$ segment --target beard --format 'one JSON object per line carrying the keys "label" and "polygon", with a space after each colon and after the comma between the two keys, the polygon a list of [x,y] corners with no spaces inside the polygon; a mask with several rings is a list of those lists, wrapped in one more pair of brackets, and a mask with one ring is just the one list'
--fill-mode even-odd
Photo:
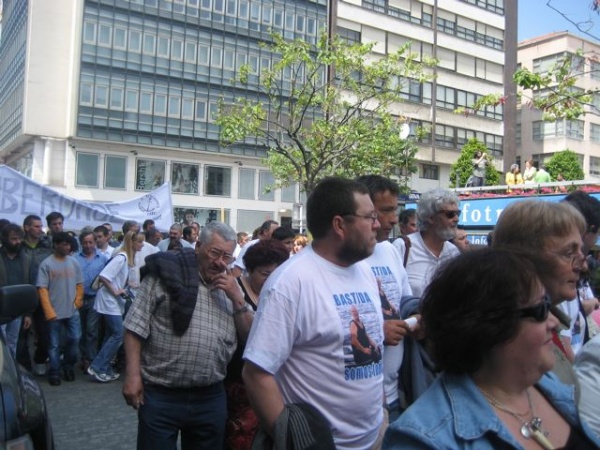
{"label": "beard", "polygon": [[21,243],[17,244],[14,245],[8,242],[3,242],[2,245],[6,252],[10,254],[15,254],[19,252],[21,248]]}
{"label": "beard", "polygon": [[456,233],[456,228],[452,227],[454,228],[445,228],[436,230],[436,233],[440,239],[447,241],[454,238]]}
{"label": "beard", "polygon": [[357,242],[353,240],[349,241],[346,241],[343,246],[339,250],[337,255],[340,260],[348,264],[353,264],[364,259],[368,258],[373,252],[373,248],[369,248],[369,246],[364,242]]}

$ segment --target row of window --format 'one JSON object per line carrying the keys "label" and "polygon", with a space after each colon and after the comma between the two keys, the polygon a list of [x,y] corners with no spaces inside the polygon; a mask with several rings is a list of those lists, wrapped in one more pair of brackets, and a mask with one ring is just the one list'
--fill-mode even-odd
{"label": "row of window", "polygon": [[[536,73],[543,74],[548,72],[555,66],[560,63],[566,58],[571,58],[571,68],[574,74],[582,74],[585,70],[585,58],[582,57],[569,52],[561,52],[535,59],[533,61],[533,72]],[[596,74],[596,78],[593,70],[591,73],[592,78],[600,79],[600,74]],[[599,64],[592,62],[592,69],[594,64]]]}
{"label": "row of window", "polygon": [[[100,75],[94,76],[85,70],[81,75],[79,105],[121,111],[154,115],[178,119],[213,122],[218,111],[218,97],[209,102],[206,90],[201,88],[202,95],[190,89],[182,89],[179,82],[175,88],[155,80],[126,79],[122,76],[111,77]],[[436,106],[452,110],[461,107],[470,107],[480,98],[480,94],[438,85]],[[432,100],[432,83],[409,79],[402,81],[401,97],[405,100],[430,105]],[[477,111],[477,115],[502,121],[503,113],[503,105],[491,106]]]}
{"label": "row of window", "polygon": [[580,120],[559,120],[555,122],[534,121],[532,125],[532,137],[534,141],[541,141],[545,139],[557,137],[565,137],[579,140],[583,140],[584,136],[584,121]]}
{"label": "row of window", "polygon": [[[437,29],[442,32],[498,50],[503,50],[503,30],[478,22],[474,20],[461,17],[447,11],[442,10],[438,10]],[[427,27],[432,29],[433,6],[427,5],[409,0],[403,0],[404,8],[400,8],[389,4],[389,0],[362,0],[363,7],[412,23]]]}
{"label": "row of window", "polygon": [[486,10],[494,12],[501,15],[504,15],[504,0],[460,0],[462,1],[479,7]]}
{"label": "row of window", "polygon": [[[171,193],[197,195],[231,197],[232,187],[232,168],[223,166],[196,164],[170,161],[170,174],[167,178],[167,161],[150,159],[136,158],[134,187],[135,191],[150,191],[159,187],[166,181],[171,181]],[[102,187],[110,189],[127,189],[127,173],[128,157],[112,155],[101,155],[93,153],[77,152],[76,157],[76,172],[75,187],[100,188],[100,171],[103,170],[103,180]],[[270,201],[275,201],[275,189],[271,189],[275,181],[271,172],[262,170],[239,168],[238,198],[243,199]],[[296,185],[281,189],[281,202],[296,202]],[[204,180],[201,193],[200,188],[200,180]]]}
{"label": "row of window", "polygon": [[[439,61],[438,68],[446,69],[470,77],[478,78],[498,84],[503,84],[503,65],[489,61],[442,47],[437,47],[436,57]],[[410,42],[409,51],[417,55],[417,59],[422,60],[426,57],[431,58],[433,54],[433,45],[429,43],[416,40],[412,40],[407,37],[398,35],[390,32],[386,32],[385,42],[386,46],[386,53],[391,53],[396,51],[402,46]],[[362,37],[361,32],[338,26],[337,30],[337,34],[351,42],[361,42]]]}
{"label": "row of window", "polygon": [[22,133],[22,117],[26,48],[28,2],[5,2],[4,19],[0,27],[1,38],[0,53],[0,115],[3,119],[0,125],[0,148],[5,146],[16,139]]}
{"label": "row of window", "polygon": [[[278,31],[290,38],[303,38],[308,41],[314,43],[318,34],[325,26],[325,17],[315,10],[297,9],[278,3],[267,3],[245,0],[201,0],[200,9],[196,9],[196,18],[200,10],[200,18],[209,21],[214,24],[223,23],[227,26],[238,26],[244,29],[263,32]],[[90,26],[88,22],[84,22],[83,34],[84,42],[141,53],[143,48],[143,53],[153,53],[152,46],[141,38],[141,24],[153,22],[147,19],[140,20],[120,14],[114,14],[117,24],[131,27],[128,37],[124,28],[116,28],[113,33],[108,23],[101,23],[97,30]],[[174,26],[174,32],[182,36],[194,35],[194,28],[189,26],[185,27]],[[85,11],[88,16],[110,16],[102,11],[88,6]],[[164,42],[161,48],[165,49]],[[134,29],[137,24],[139,29]]]}

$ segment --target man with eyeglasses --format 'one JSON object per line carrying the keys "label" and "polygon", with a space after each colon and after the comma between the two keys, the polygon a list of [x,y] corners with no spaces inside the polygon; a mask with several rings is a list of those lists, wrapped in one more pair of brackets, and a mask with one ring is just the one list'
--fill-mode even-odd
{"label": "man with eyeglasses", "polygon": [[441,188],[437,188],[425,192],[420,198],[417,205],[418,232],[413,233],[408,236],[412,244],[408,249],[402,239],[398,239],[392,243],[399,251],[404,262],[405,252],[408,251],[408,256],[406,264],[406,269],[413,295],[420,297],[429,283],[437,267],[443,262],[459,255],[459,250],[448,241],[455,236],[460,215],[459,200],[455,193]]}
{"label": "man with eyeglasses", "polygon": [[[243,377],[249,399],[266,432],[273,437],[281,431],[276,424],[289,403],[306,403],[321,413],[329,424],[335,447],[340,450],[373,448],[383,423],[383,366],[380,355],[383,345],[382,313],[378,285],[370,267],[364,260],[373,253],[377,241],[378,217],[366,187],[357,182],[340,178],[325,178],[315,188],[307,201],[307,225],[313,237],[312,244],[279,267],[267,280],[262,290],[257,314],[245,349]],[[353,344],[358,348],[359,358],[353,350]],[[352,339],[353,329],[360,338]],[[354,319],[360,315],[360,324]]]}
{"label": "man with eyeglasses", "polygon": [[246,340],[253,316],[235,279],[226,267],[232,262],[237,233],[228,225],[214,220],[203,228],[195,251],[184,248],[179,252],[159,252],[146,258],[147,275],[142,282],[137,297],[127,314],[124,324],[126,330],[124,342],[127,362],[123,394],[127,403],[139,412],[138,439],[137,448],[145,450],[175,448],[181,432],[181,450],[200,449],[210,450],[223,448],[226,417],[226,400],[223,382],[228,364],[237,346],[237,336]]}

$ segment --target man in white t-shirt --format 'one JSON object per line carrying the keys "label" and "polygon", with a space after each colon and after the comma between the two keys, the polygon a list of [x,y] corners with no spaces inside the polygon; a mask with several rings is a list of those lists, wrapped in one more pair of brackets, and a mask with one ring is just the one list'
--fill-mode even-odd
{"label": "man in white t-shirt", "polygon": [[399,417],[400,407],[398,389],[398,377],[403,358],[404,348],[403,337],[411,331],[405,321],[401,319],[400,312],[401,300],[403,296],[412,295],[406,271],[398,252],[388,240],[390,233],[398,222],[397,209],[399,188],[396,182],[376,174],[358,177],[357,181],[365,185],[368,189],[377,214],[380,227],[377,231],[377,243],[374,253],[366,260],[377,279],[380,289],[381,303],[384,323],[384,341],[385,347],[383,359],[384,367],[384,381],[385,399],[388,407],[390,423]]}
{"label": "man in white t-shirt", "polygon": [[314,406],[327,420],[337,449],[370,449],[376,441],[383,422],[383,364],[381,360],[383,341],[382,313],[377,283],[369,265],[363,261],[372,254],[376,244],[377,215],[367,190],[361,183],[339,178],[327,178],[316,186],[307,202],[307,225],[314,239],[311,245],[278,268],[268,279],[262,290],[258,309],[245,350],[244,382],[252,405],[267,433],[274,435],[276,420],[288,403],[305,403]]}
{"label": "man in white t-shirt", "polygon": [[[419,231],[408,236],[411,242],[406,267],[411,288],[414,295],[420,297],[430,281],[437,267],[446,260],[459,255],[459,250],[448,241],[455,236],[460,214],[459,201],[455,193],[441,188],[437,188],[425,192],[418,201],[417,211],[418,227]],[[406,245],[402,239],[397,239],[393,243],[400,253],[403,261],[406,249]]]}

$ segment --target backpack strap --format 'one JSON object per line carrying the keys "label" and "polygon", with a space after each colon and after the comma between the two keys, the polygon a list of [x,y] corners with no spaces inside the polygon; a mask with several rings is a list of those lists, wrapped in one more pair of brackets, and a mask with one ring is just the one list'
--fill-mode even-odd
{"label": "backpack strap", "polygon": [[403,266],[406,267],[409,255],[410,249],[412,244],[410,239],[407,236],[401,235],[398,237],[403,240],[405,245],[405,249],[403,262]]}

